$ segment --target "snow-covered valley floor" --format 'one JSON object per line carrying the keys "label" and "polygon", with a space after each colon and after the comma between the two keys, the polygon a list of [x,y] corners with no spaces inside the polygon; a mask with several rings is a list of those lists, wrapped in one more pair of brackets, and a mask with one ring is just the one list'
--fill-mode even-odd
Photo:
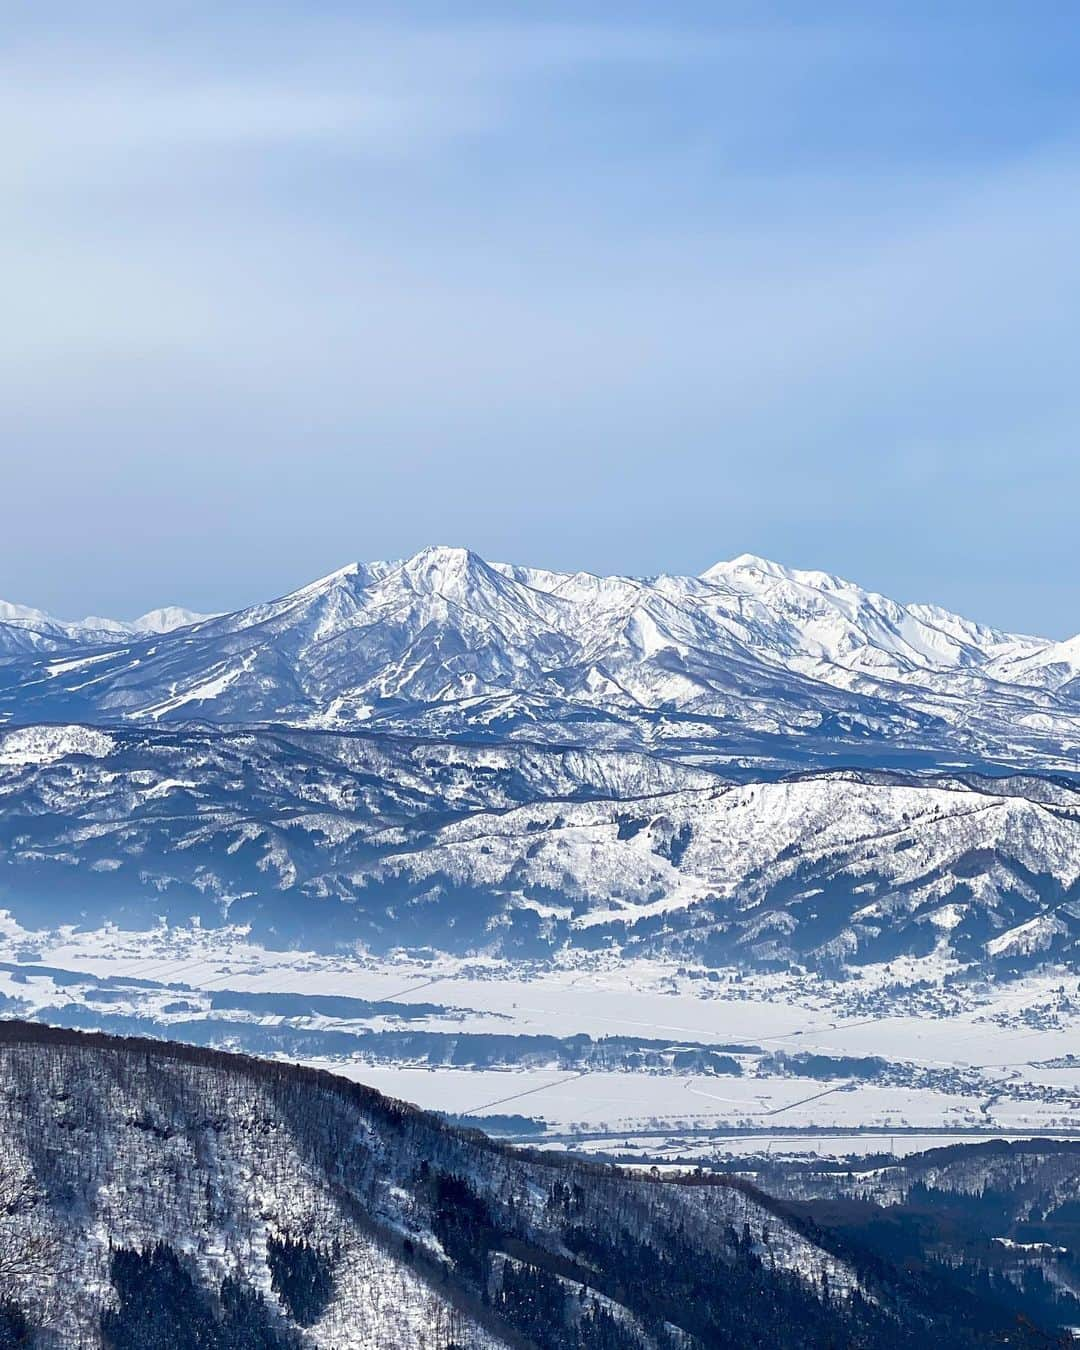
{"label": "snow-covered valley floor", "polygon": [[[806,975],[752,975],[579,954],[563,965],[533,967],[500,961],[343,958],[254,947],[240,930],[60,931],[28,933],[7,922],[0,933],[0,988],[6,1015],[192,1040],[302,1060],[370,1084],[384,1092],[552,1146],[644,1159],[708,1159],[752,1153],[900,1153],[954,1139],[1053,1133],[1080,1138],[1080,1038],[1080,992],[1076,978],[1058,970],[1012,982],[949,985],[928,968],[876,967],[839,982]],[[620,1059],[610,1063],[592,1047],[582,1059],[581,1038],[620,1038]]]}

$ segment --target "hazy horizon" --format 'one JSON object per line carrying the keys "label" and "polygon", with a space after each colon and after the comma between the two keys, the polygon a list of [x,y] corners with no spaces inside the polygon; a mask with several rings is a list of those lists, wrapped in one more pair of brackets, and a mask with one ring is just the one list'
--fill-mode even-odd
{"label": "hazy horizon", "polygon": [[128,618],[164,604],[218,612],[284,593],[351,560],[406,556],[435,541],[462,542],[488,558],[600,573],[694,573],[743,551],[843,576],[902,601],[930,601],[997,627],[1064,638],[1080,629],[1074,546],[1080,480],[1077,327],[1080,124],[1076,17],[1044,2],[1013,13],[971,4],[855,5],[735,4],[486,6],[308,4],[105,3],[14,5],[1,67],[11,135],[1,153],[7,282],[0,412],[6,509],[0,540],[0,597],[71,619],[89,613]]}

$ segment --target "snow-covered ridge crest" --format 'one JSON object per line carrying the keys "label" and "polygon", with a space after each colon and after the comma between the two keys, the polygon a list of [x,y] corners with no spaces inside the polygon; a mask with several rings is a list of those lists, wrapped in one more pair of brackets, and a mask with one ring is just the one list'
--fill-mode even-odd
{"label": "snow-covered ridge crest", "polygon": [[[654,749],[669,742],[710,752],[721,742],[729,755],[760,757],[762,742],[799,748],[790,765],[816,757],[865,761],[867,744],[952,762],[1064,767],[1080,741],[1080,660],[1071,644],[1002,632],[930,605],[905,605],[824,572],[798,570],[745,554],[698,576],[607,577],[488,562],[468,549],[435,545],[397,562],[352,563],[279,598],[212,618],[165,610],[129,624],[74,630],[9,606],[0,622],[0,656],[10,669],[0,688],[0,722],[210,719],[230,723],[272,722],[348,729],[368,722],[396,732],[513,738]],[[82,651],[107,653],[93,668],[77,662]]]}
{"label": "snow-covered ridge crest", "polygon": [[196,624],[214,616],[200,613],[178,606],[165,606],[154,609],[129,622],[95,615],[72,621],[59,619],[39,609],[0,600],[0,658],[21,653],[62,651],[81,646],[107,645],[142,635],[163,634]]}

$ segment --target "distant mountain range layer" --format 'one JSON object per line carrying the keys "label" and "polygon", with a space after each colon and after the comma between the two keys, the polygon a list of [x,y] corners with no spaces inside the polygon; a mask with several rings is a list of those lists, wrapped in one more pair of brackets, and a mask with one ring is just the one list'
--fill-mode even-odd
{"label": "distant mountain range layer", "polygon": [[274,602],[210,619],[169,613],[119,632],[100,620],[65,626],[8,606],[0,634],[0,902],[23,923],[247,922],[265,942],[547,955],[569,946],[682,956],[699,961],[830,966],[912,955],[949,967],[1074,962],[1080,931],[1080,792],[1072,768],[1080,735],[1080,646],[993,631],[929,606],[903,606],[822,573],[792,571],[745,556],[693,578],[599,578],[487,563],[465,550],[430,548],[403,563],[353,565]]}
{"label": "distant mountain range layer", "polygon": [[37,609],[0,600],[0,657],[29,653],[62,651],[83,645],[93,646],[118,642],[133,636],[165,633],[212,617],[174,606],[155,609],[130,622],[93,616],[72,622],[60,620]]}
{"label": "distant mountain range layer", "polygon": [[0,901],[24,926],[179,923],[245,923],[268,945],[332,947],[359,942],[376,952],[408,947],[546,957],[568,945],[727,963],[832,965],[914,955],[941,962],[1021,968],[1050,959],[1075,960],[1080,930],[1080,790],[1041,777],[820,772],[770,781],[733,783],[703,770],[633,752],[552,749],[521,743],[481,745],[290,729],[111,728],[65,725],[0,731]]}
{"label": "distant mountain range layer", "polygon": [[210,618],[163,610],[125,627],[101,619],[68,626],[14,606],[0,607],[0,719],[9,724],[47,721],[273,723],[342,730],[363,728],[412,734],[629,748],[721,764],[952,764],[1071,769],[1080,746],[1080,638],[1063,643],[995,631],[929,605],[902,605],[824,573],[791,570],[748,555],[717,565],[699,577],[609,578],[490,563],[464,549],[430,548],[401,563],[354,564],[275,601]]}

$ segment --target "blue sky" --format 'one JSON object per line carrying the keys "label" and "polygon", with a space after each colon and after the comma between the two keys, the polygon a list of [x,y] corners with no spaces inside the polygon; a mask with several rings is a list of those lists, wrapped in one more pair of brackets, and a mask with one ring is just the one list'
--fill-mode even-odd
{"label": "blue sky", "polygon": [[1068,3],[724,4],[229,3],[8,0],[0,70],[3,315],[0,387],[1,596],[73,616],[91,611],[126,617],[163,602],[219,610],[278,593],[352,559],[404,555],[430,542],[466,544],[493,558],[596,571],[696,571],[743,550],[838,572],[903,599],[931,599],[998,625],[1064,635],[1080,629],[1075,543],[1080,484],[1080,85],[1080,14]]}

